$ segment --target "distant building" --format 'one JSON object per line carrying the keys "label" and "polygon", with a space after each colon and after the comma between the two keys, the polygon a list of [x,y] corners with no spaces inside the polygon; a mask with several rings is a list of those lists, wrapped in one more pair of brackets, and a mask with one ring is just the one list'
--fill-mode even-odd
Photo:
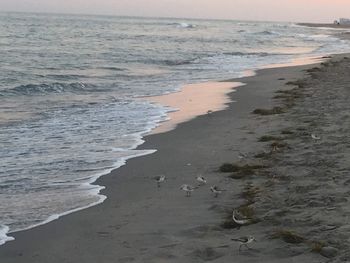
{"label": "distant building", "polygon": [[350,19],[344,18],[340,18],[339,20],[339,24],[344,25],[350,25]]}

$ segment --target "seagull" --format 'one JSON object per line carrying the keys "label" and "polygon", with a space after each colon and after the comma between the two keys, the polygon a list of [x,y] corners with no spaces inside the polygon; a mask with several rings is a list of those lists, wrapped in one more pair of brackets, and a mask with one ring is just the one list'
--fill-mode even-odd
{"label": "seagull", "polygon": [[222,193],[222,189],[221,191],[216,185],[212,186],[211,185],[210,190],[213,194],[214,192],[214,197],[218,197],[218,195]]}
{"label": "seagull", "polygon": [[253,242],[253,241],[256,242],[256,239],[252,236],[243,236],[245,237],[235,238],[230,239],[232,240],[240,243],[239,250],[240,252],[243,245],[244,246],[248,248],[246,249],[252,249],[247,245],[249,244]]}
{"label": "seagull", "polygon": [[240,226],[249,224],[251,222],[251,218],[247,218],[239,219],[236,217],[236,214],[240,213],[235,209],[233,212],[232,217],[233,221],[238,225]]}
{"label": "seagull", "polygon": [[321,137],[314,134],[311,134],[312,139],[316,140],[320,140],[321,138]]}
{"label": "seagull", "polygon": [[166,179],[167,178],[163,175],[159,176],[157,176],[153,179],[155,179],[157,183],[157,185],[159,188],[162,182],[163,183]]}
{"label": "seagull", "polygon": [[199,183],[200,181],[200,184],[206,184],[207,183],[206,179],[202,176],[197,176],[196,179]]}
{"label": "seagull", "polygon": [[191,192],[195,191],[194,190],[194,187],[193,187],[189,185],[185,184],[181,186],[180,189],[186,192],[186,196],[189,197],[191,196]]}

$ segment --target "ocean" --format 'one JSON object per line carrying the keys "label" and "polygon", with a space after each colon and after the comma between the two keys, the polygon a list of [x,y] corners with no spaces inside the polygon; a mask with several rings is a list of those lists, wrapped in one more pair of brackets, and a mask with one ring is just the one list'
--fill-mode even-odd
{"label": "ocean", "polygon": [[308,28],[289,23],[146,18],[72,15],[0,13],[0,164],[0,245],[11,239],[9,233],[31,228],[48,222],[68,213],[103,202],[106,197],[98,194],[103,187],[93,184],[97,178],[121,166],[130,158],[153,153],[156,149],[136,150],[137,146],[143,143],[143,136],[166,120],[170,108],[138,99],[139,97],[160,95],[178,91],[185,84],[242,77],[247,70],[254,70],[270,65],[290,62],[299,58],[321,56],[334,53],[350,52],[350,43],[334,36],[340,32],[334,29]]}

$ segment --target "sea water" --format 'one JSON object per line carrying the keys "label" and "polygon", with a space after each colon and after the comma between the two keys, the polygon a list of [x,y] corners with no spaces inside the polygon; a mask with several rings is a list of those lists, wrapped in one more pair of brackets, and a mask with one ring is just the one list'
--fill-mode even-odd
{"label": "sea water", "polygon": [[127,159],[152,153],[157,149],[135,150],[143,141],[142,137],[166,119],[169,108],[137,99],[142,96],[155,96],[177,91],[185,84],[240,77],[248,70],[254,70],[268,65],[288,62],[294,59],[350,51],[350,42],[336,38],[337,30],[302,27],[291,23],[285,23],[143,18],[38,14],[0,13],[0,206],[0,244],[10,240],[9,233],[33,227],[56,219],[61,215],[100,203],[106,198],[98,193],[104,187],[93,184],[97,178],[124,164]]}

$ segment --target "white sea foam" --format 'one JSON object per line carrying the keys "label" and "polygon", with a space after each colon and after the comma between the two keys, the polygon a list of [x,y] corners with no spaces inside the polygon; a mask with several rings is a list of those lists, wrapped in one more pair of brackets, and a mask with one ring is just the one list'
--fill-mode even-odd
{"label": "white sea foam", "polygon": [[9,232],[9,228],[8,226],[0,225],[0,245],[2,245],[6,242],[14,240],[14,238],[9,236],[7,236],[8,232]]}
{"label": "white sea foam", "polygon": [[[6,235],[8,233],[13,233],[17,232],[31,229],[48,223],[58,219],[63,216],[69,215],[69,214],[83,210],[97,205],[103,203],[108,197],[99,193],[106,188],[103,186],[99,186],[91,191],[90,194],[99,196],[99,200],[95,202],[85,206],[75,208],[65,212],[58,214],[54,214],[50,216],[46,219],[41,222],[27,227],[22,229],[18,229],[15,231],[9,231],[9,227],[5,226],[0,229],[0,245],[4,244],[5,242],[14,240],[14,238]],[[139,151],[132,156],[126,157],[121,159],[116,162],[114,167],[97,174],[89,179],[90,180],[81,185],[81,187],[88,185],[92,185],[98,179],[102,176],[106,175],[110,173],[114,170],[126,164],[127,160],[134,158],[143,156],[155,153],[157,150],[137,150]]]}

